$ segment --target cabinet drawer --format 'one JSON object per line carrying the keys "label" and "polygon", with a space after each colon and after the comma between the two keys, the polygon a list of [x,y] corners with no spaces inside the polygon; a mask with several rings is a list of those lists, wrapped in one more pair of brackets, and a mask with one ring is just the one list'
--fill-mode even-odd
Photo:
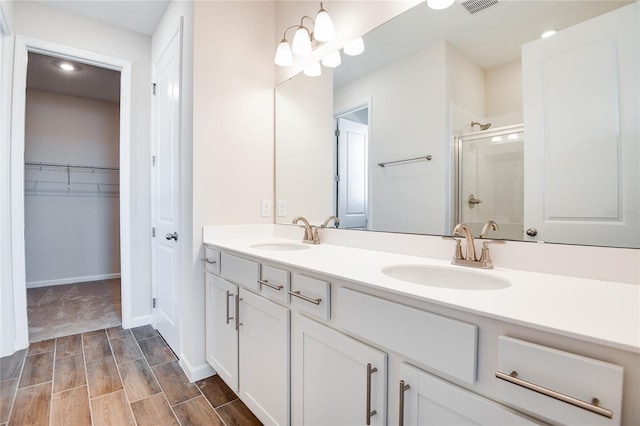
{"label": "cabinet drawer", "polygon": [[258,283],[260,267],[259,263],[225,253],[221,253],[221,275],[230,281],[255,291],[259,291],[259,285]]}
{"label": "cabinet drawer", "polygon": [[265,296],[284,303],[288,303],[288,295],[290,279],[290,273],[287,271],[269,266],[262,266],[260,285],[260,292]]}
{"label": "cabinet drawer", "polygon": [[206,272],[216,274],[220,274],[220,255],[221,255],[220,251],[211,247],[205,246],[205,253],[204,257],[205,267]]}
{"label": "cabinet drawer", "polygon": [[300,310],[311,314],[326,320],[330,319],[330,283],[325,281],[293,273],[291,277],[291,290],[289,291],[291,304]]}
{"label": "cabinet drawer", "polygon": [[471,384],[475,383],[476,375],[477,341],[477,326],[424,311],[344,288],[338,288],[335,308],[335,318],[340,327],[406,356],[418,362]]}
{"label": "cabinet drawer", "polygon": [[[549,421],[568,424],[619,425],[621,420],[623,373],[622,367],[597,360],[500,335],[498,342],[498,363],[496,375],[499,395],[502,400],[512,405],[533,413]],[[598,400],[595,404],[594,398]]]}

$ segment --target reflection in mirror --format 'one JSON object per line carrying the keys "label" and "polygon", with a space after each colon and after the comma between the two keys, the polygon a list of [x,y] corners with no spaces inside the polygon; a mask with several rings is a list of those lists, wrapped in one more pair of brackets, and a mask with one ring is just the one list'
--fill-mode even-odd
{"label": "reflection in mirror", "polygon": [[498,229],[491,231],[490,238],[517,240],[523,240],[524,212],[524,134],[521,124],[467,134],[455,139],[458,153],[457,163],[458,183],[456,221],[468,224],[473,235],[480,235],[486,220],[493,220],[499,224]]}
{"label": "reflection in mirror", "polygon": [[[323,67],[323,76],[315,79],[299,75],[279,85],[276,91],[276,190],[278,223],[289,223],[293,216],[302,215],[317,223],[333,213],[339,215],[342,228],[443,235],[450,234],[456,222],[467,221],[477,235],[485,220],[495,220],[501,228],[491,237],[521,240],[626,247],[640,247],[638,116],[638,3],[634,1],[521,1],[503,2],[472,15],[460,2],[445,11],[432,11],[423,3],[363,36],[368,50],[358,57],[343,57],[343,64],[333,71]],[[523,125],[524,131],[495,135],[503,127]],[[552,28],[559,30],[555,36],[540,40],[540,33]],[[496,136],[508,137],[517,134],[513,144],[491,140]],[[494,136],[483,141],[475,137],[483,133]],[[430,156],[432,160],[404,161]]]}

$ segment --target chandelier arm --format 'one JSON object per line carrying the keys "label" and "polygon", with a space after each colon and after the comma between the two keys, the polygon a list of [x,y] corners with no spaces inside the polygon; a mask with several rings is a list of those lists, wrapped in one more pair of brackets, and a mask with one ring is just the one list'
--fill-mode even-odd
{"label": "chandelier arm", "polygon": [[284,31],[283,36],[283,40],[287,41],[286,37],[286,33],[291,29],[293,28],[297,28],[300,26],[298,25],[293,25],[289,27]]}

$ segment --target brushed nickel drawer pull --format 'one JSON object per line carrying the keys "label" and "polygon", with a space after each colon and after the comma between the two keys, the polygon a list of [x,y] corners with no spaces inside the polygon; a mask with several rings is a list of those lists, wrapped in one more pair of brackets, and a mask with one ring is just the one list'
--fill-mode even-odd
{"label": "brushed nickel drawer pull", "polygon": [[496,377],[511,383],[539,393],[569,404],[592,412],[599,415],[609,418],[613,417],[613,411],[598,406],[599,401],[594,397],[591,403],[580,400],[558,392],[549,389],[517,378],[518,374],[516,371],[512,371],[511,374],[507,374],[497,371],[495,374]]}
{"label": "brushed nickel drawer pull", "polygon": [[366,425],[371,425],[371,417],[377,414],[376,410],[371,411],[371,375],[379,370],[373,366],[368,362],[367,367],[366,398]]}
{"label": "brushed nickel drawer pull", "polygon": [[204,258],[203,261],[209,264],[217,264],[217,261],[213,259],[208,258]]}
{"label": "brushed nickel drawer pull", "polygon": [[289,294],[296,297],[316,305],[319,305],[322,300],[321,298],[314,299],[307,296],[301,294],[300,291],[289,291]]}
{"label": "brushed nickel drawer pull", "polygon": [[282,285],[275,285],[268,282],[268,280],[258,280],[258,283],[279,291],[285,286]]}
{"label": "brushed nickel drawer pull", "polygon": [[229,298],[234,296],[234,294],[231,294],[227,289],[226,294],[226,324],[230,324],[230,320],[234,319],[234,318],[229,316],[230,307],[229,306]]}
{"label": "brushed nickel drawer pull", "polygon": [[404,426],[404,410],[405,396],[405,392],[410,389],[410,385],[406,384],[405,384],[404,380],[400,380],[399,393],[399,426]]}

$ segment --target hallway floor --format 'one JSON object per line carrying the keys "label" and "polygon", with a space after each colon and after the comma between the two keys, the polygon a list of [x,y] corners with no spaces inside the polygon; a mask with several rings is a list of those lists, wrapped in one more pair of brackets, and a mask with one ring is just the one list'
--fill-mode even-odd
{"label": "hallway floor", "polygon": [[150,325],[127,330],[117,327],[52,339],[30,344],[28,349],[0,359],[0,426],[17,425],[141,425],[201,425],[252,426],[261,424],[219,377],[215,376],[190,384],[175,356],[159,334]]}

